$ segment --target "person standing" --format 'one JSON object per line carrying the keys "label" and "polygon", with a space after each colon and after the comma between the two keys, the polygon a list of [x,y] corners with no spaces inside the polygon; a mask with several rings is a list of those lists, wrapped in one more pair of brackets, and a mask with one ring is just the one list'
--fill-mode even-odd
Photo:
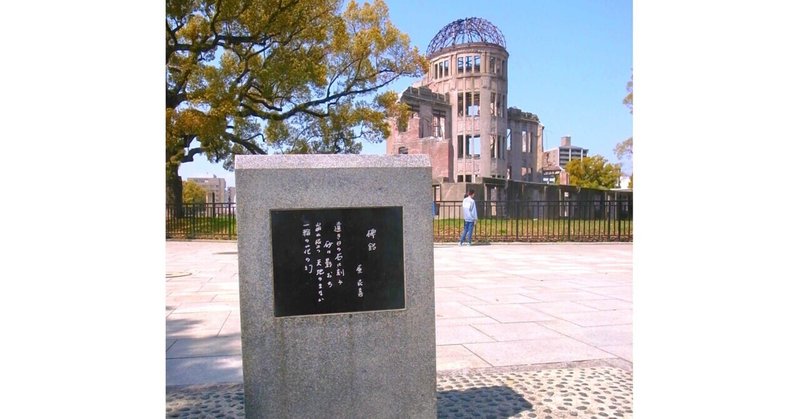
{"label": "person standing", "polygon": [[474,189],[470,189],[467,195],[462,202],[462,207],[464,222],[464,229],[460,237],[459,246],[463,245],[465,239],[467,239],[467,244],[471,246],[473,230],[478,218],[476,206],[473,197],[475,193]]}

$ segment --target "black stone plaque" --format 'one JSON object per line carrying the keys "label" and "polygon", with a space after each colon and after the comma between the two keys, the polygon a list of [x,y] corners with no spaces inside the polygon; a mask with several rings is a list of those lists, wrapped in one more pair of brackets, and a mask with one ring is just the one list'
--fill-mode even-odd
{"label": "black stone plaque", "polygon": [[366,208],[336,208],[297,210],[271,210],[272,247],[274,287],[274,317],[403,309],[405,304],[402,207],[370,207]]}

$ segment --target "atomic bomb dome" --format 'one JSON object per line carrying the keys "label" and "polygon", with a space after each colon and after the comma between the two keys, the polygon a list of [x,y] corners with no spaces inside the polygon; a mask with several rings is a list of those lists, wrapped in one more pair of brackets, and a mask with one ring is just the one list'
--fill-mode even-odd
{"label": "atomic bomb dome", "polygon": [[429,44],[426,52],[429,57],[438,52],[446,48],[462,44],[473,43],[487,43],[497,45],[505,49],[505,40],[503,35],[499,29],[489,21],[482,18],[472,17],[457,20],[450,23],[440,30],[434,37]]}
{"label": "atomic bomb dome", "polygon": [[[495,25],[483,18],[471,17],[453,21],[442,28],[429,43],[426,53],[429,64],[425,74],[402,94],[400,101],[408,107],[411,115],[405,120],[393,118],[390,135],[386,139],[386,154],[426,154],[430,156],[435,200],[461,200],[466,189],[473,186],[481,199],[500,200],[521,196],[523,189],[509,189],[509,184],[543,183],[543,144],[544,126],[536,115],[508,105],[509,56],[504,35]],[[531,77],[536,71],[531,71],[526,77]]]}

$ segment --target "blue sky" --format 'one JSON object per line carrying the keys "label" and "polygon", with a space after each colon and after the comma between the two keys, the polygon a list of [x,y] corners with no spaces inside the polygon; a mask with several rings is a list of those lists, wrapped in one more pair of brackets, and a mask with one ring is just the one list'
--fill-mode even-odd
{"label": "blue sky", "polygon": [[[436,1],[386,0],[392,23],[410,36],[412,44],[424,54],[429,43],[440,30],[454,20],[471,17],[479,17],[490,21],[503,33],[509,55],[509,84],[508,105],[537,114],[545,127],[544,150],[558,146],[562,136],[571,136],[573,145],[588,148],[590,155],[600,154],[611,162],[618,162],[612,150],[616,144],[632,135],[632,116],[622,103],[632,71],[632,2],[627,0],[511,1],[499,2],[482,0]],[[201,159],[182,165],[179,173],[184,177],[214,175],[225,178],[228,185],[234,185],[234,174]],[[385,143],[364,145],[363,154],[385,154]],[[394,83],[390,88],[400,93],[415,80],[406,78]]]}

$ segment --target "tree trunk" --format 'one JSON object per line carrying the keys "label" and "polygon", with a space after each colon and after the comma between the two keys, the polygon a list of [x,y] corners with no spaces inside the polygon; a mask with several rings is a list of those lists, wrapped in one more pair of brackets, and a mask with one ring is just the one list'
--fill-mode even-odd
{"label": "tree trunk", "polygon": [[166,200],[167,204],[173,206],[175,218],[183,218],[182,191],[182,180],[178,172],[179,165],[173,164],[167,164],[166,181],[166,194],[167,192]]}

